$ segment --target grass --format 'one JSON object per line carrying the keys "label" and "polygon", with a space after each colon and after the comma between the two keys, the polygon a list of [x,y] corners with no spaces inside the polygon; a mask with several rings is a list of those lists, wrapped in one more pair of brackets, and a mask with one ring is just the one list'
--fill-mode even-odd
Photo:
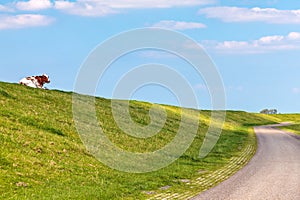
{"label": "grass", "polygon": [[[199,126],[197,134],[191,146],[180,158],[170,165],[160,170],[148,173],[136,174],[117,171],[106,166],[93,157],[84,146],[76,130],[72,113],[72,93],[68,92],[34,89],[19,85],[0,82],[0,199],[145,199],[149,197],[144,191],[159,191],[161,187],[170,186],[170,190],[179,190],[186,187],[180,180],[185,179],[195,179],[199,175],[199,171],[214,172],[229,163],[231,158],[240,155],[241,150],[249,144],[255,146],[256,142],[252,126],[279,122],[289,118],[299,121],[299,115],[279,117],[235,111],[228,111],[225,124],[220,139],[208,156],[203,159],[199,159],[199,150],[207,130],[211,111],[190,111],[191,117],[196,118],[200,112]],[[177,107],[163,105],[167,113],[167,120],[160,132],[154,136],[144,139],[139,139],[125,134],[116,124],[113,119],[111,109],[111,101],[103,98],[96,98],[96,104],[97,117],[107,137],[115,144],[126,151],[139,152],[151,152],[168,144],[175,136],[180,123],[182,109]],[[141,125],[146,125],[150,123],[149,110],[153,104],[144,102],[130,101],[130,114],[133,120]],[[120,112],[124,109],[120,106]]]}
{"label": "grass", "polygon": [[273,117],[278,119],[280,123],[281,122],[289,122],[292,124],[288,126],[278,127],[279,129],[283,130],[300,135],[300,114],[296,114],[296,113],[294,114],[283,114],[271,115],[268,117]]}
{"label": "grass", "polygon": [[300,124],[299,123],[297,124],[292,125],[285,127],[280,128],[283,130],[284,130],[294,133],[300,135]]}

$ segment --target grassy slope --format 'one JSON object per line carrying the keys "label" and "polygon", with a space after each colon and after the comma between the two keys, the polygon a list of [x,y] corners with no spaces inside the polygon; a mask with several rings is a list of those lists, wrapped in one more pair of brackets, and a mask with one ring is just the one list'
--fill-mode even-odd
{"label": "grassy slope", "polygon": [[[188,151],[179,159],[169,166],[159,171],[143,174],[130,174],[110,169],[98,161],[86,151],[76,131],[72,116],[72,94],[59,91],[48,91],[29,88],[14,84],[0,83],[0,199],[7,199],[122,199],[140,199],[148,197],[142,191],[156,190],[163,186],[169,185],[173,187],[180,187],[181,182],[173,180],[186,179],[193,179],[199,170],[213,171],[227,164],[232,156],[236,156],[245,145],[250,143],[255,144],[254,137],[250,137],[253,132],[251,126],[282,121],[288,117],[281,119],[275,116],[270,116],[231,111],[227,112],[227,117],[223,132],[219,141],[211,153],[204,159],[198,159],[199,148],[202,144],[210,113],[209,111],[200,111],[200,124],[197,136]],[[97,115],[107,136],[116,144],[125,150],[141,152],[152,151],[165,145],[175,136],[180,120],[180,108],[167,106],[168,120],[160,133],[148,139],[136,139],[123,133],[113,122],[110,107],[110,101],[102,98],[97,98],[96,103]],[[146,125],[150,120],[147,114],[151,104],[133,101],[131,105],[131,115],[136,122]]]}
{"label": "grassy slope", "polygon": [[279,118],[284,121],[287,121],[292,122],[292,125],[279,128],[283,130],[284,130],[300,135],[300,115],[298,114],[292,114],[288,115],[280,115]]}
{"label": "grassy slope", "polygon": [[300,124],[298,123],[299,124],[294,124],[290,126],[280,128],[283,130],[287,130],[286,131],[300,135]]}

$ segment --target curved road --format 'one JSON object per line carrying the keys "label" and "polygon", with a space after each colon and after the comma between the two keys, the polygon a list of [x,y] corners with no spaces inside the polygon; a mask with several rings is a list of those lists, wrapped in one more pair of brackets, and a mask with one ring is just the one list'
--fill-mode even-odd
{"label": "curved road", "polygon": [[269,200],[300,200],[300,137],[274,128],[286,124],[274,125],[255,127],[255,131],[258,139],[258,148],[255,155],[245,167],[230,178],[213,188],[202,193],[193,199],[198,199],[213,200],[217,199],[236,200]]}

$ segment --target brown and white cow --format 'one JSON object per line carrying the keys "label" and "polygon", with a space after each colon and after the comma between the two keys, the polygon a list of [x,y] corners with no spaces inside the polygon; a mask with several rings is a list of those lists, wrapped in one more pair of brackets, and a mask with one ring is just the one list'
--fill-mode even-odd
{"label": "brown and white cow", "polygon": [[45,83],[50,83],[50,80],[48,75],[46,74],[41,75],[43,76],[33,76],[24,78],[19,81],[19,85],[20,84],[31,87],[36,88],[47,89],[44,86]]}

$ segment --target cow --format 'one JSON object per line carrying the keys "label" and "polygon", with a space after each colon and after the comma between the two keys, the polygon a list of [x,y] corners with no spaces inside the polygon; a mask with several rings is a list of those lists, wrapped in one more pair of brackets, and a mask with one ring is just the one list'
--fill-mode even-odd
{"label": "cow", "polygon": [[19,84],[27,86],[34,88],[46,89],[48,89],[44,87],[45,82],[46,83],[50,83],[50,80],[48,75],[46,74],[41,75],[43,76],[33,76],[24,78],[19,81]]}

